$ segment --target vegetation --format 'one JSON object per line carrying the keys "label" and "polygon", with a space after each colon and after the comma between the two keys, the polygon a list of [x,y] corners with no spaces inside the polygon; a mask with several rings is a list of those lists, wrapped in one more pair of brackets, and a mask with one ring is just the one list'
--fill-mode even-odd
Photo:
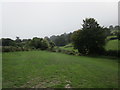
{"label": "vegetation", "polygon": [[73,44],[71,43],[69,44],[68,44],[64,46],[58,47],[61,49],[73,51],[78,52],[78,50],[74,48]]}
{"label": "vegetation", "polygon": [[110,50],[117,50],[115,51],[120,50],[120,48],[118,48],[118,46],[120,42],[120,41],[116,39],[114,40],[110,40],[106,43],[105,48],[107,51]]}
{"label": "vegetation", "polygon": [[15,41],[9,38],[4,38],[0,39],[0,51],[2,51],[3,52],[2,57],[2,66],[3,64],[2,70],[3,76],[2,74],[3,84],[3,88],[44,88],[48,87],[53,88],[59,88],[57,87],[64,88],[117,88],[118,86],[118,60],[120,48],[119,50],[118,45],[120,38],[120,26],[110,26],[109,28],[105,27],[101,27],[94,18],[88,18],[84,20],[83,21],[83,28],[73,32],[74,33],[65,33],[60,35],[48,37],[41,38],[37,37],[33,37],[32,39],[21,39],[17,36]]}
{"label": "vegetation", "polygon": [[[75,56],[77,54],[73,52],[75,52],[79,51],[80,54],[78,55],[90,55],[92,54],[105,55],[106,51],[108,51],[108,49],[107,48],[109,44],[110,40],[119,40],[120,26],[114,26],[113,28],[112,24],[109,28],[105,27],[101,27],[94,18],[85,18],[87,19],[83,20],[83,28],[80,30],[75,31],[72,33],[66,33],[59,35],[56,36],[54,35],[49,38],[47,37],[43,38],[33,37],[33,39],[24,39],[22,40],[18,37],[16,37],[16,40],[13,40],[9,38],[2,38],[0,41],[0,46],[2,41],[3,50],[2,48],[3,53],[4,52],[22,51],[27,51],[36,49],[43,50],[47,50],[56,52],[56,51],[65,53],[70,54],[70,53],[74,53]],[[70,44],[71,43],[74,45],[72,46],[66,46]],[[117,50],[115,50],[113,51],[117,52]],[[108,52],[110,52],[112,51],[112,49],[110,49],[111,51]],[[105,45],[106,44],[108,45]],[[55,48],[56,47],[58,48]],[[55,50],[56,49],[58,50]]]}
{"label": "vegetation", "polygon": [[55,48],[53,47],[55,46],[54,41],[53,43],[50,39],[49,41],[46,39],[35,37],[32,39],[22,39],[24,40],[19,39],[19,38],[18,36],[16,40],[14,40],[7,38],[3,38],[1,39],[2,45],[2,51],[5,52],[21,51],[26,51],[35,49],[44,50]]}
{"label": "vegetation", "polygon": [[83,26],[82,30],[79,30],[74,32],[72,37],[74,46],[77,48],[80,53],[85,55],[90,54],[99,54],[103,53],[103,47],[105,44],[105,39],[106,37],[104,32],[105,32],[103,28],[99,26],[99,25],[95,19],[91,18],[88,19],[87,17],[84,21],[83,19],[83,23],[82,27]]}
{"label": "vegetation", "polygon": [[15,46],[15,41],[11,40],[13,39],[8,38],[4,39],[3,37],[2,42],[2,46]]}
{"label": "vegetation", "polygon": [[3,76],[3,88],[44,88],[48,87],[61,88],[67,87],[74,88],[117,88],[118,86],[118,65],[117,60],[114,59],[116,58],[110,59],[109,59],[101,57],[92,57],[80,56],[76,56],[68,55],[60,53],[54,53],[46,51],[23,51],[21,52],[15,52],[3,53],[3,62],[2,60],[3,66],[3,72],[2,70]]}
{"label": "vegetation", "polygon": [[30,42],[30,46],[36,49],[39,49],[44,50],[48,48],[48,46],[47,41],[41,38],[38,38],[37,37],[33,38]]}
{"label": "vegetation", "polygon": [[64,46],[72,42],[71,37],[72,33],[68,33],[68,34],[65,33],[60,35],[54,36],[56,35],[51,36],[50,39],[54,42],[56,46]]}
{"label": "vegetation", "polygon": [[111,36],[116,35],[119,39],[120,33],[120,26],[118,26],[118,25],[114,27],[112,25],[110,26],[109,27],[110,31],[110,35],[113,35]]}
{"label": "vegetation", "polygon": [[[99,25],[95,19],[93,18],[85,18],[87,19],[83,20],[83,26],[82,24],[83,28],[80,30],[74,31],[72,35],[72,39],[74,46],[74,48],[78,49],[79,53],[83,55],[95,55],[93,54],[97,55],[95,54],[99,55],[116,56],[118,57],[119,56],[118,53],[119,52],[116,48],[116,50],[107,50],[106,46],[107,47],[108,47],[110,40],[119,40],[120,32],[120,26],[116,26],[111,28],[111,26],[108,28],[99,26]],[[115,43],[117,46],[118,48],[118,44]],[[113,43],[114,45],[114,42]]]}

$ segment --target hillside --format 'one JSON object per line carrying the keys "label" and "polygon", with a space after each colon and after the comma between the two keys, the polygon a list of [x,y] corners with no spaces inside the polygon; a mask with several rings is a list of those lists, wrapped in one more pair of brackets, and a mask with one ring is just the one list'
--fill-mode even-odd
{"label": "hillside", "polygon": [[113,40],[109,40],[106,44],[105,49],[108,50],[120,50],[120,48],[118,48],[118,43],[119,45],[120,41],[117,39]]}

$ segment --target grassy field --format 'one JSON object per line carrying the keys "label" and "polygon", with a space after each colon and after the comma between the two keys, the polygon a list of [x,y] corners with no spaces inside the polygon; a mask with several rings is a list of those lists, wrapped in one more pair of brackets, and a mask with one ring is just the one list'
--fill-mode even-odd
{"label": "grassy field", "polygon": [[106,50],[120,50],[120,48],[118,48],[118,44],[120,44],[120,41],[116,39],[117,40],[109,40],[105,47]]}
{"label": "grassy field", "polygon": [[59,47],[60,49],[72,51],[78,52],[78,50],[76,48],[75,50],[73,46],[70,42],[70,44],[68,44],[64,46]]}
{"label": "grassy field", "polygon": [[[120,50],[120,48],[118,48],[118,46],[120,43],[120,42],[117,38],[116,40],[110,40],[106,43],[105,48],[107,50]],[[75,50],[72,44],[68,44],[68,45],[60,47],[58,48],[71,51],[72,50],[76,52],[78,52],[78,50],[76,48]],[[116,36],[110,36],[112,37],[107,37],[109,38],[114,37]]]}
{"label": "grassy field", "polygon": [[101,57],[94,57],[76,56],[68,55],[60,53],[55,53],[44,51],[25,51],[23,52],[15,52],[3,53],[3,62],[2,60],[3,69],[2,74],[3,72],[3,88],[7,88],[10,87],[14,88],[18,87],[25,88],[25,87],[29,88],[38,88],[53,87],[57,88],[61,87],[70,88],[95,88],[113,88],[118,87],[118,65],[117,60],[113,59],[109,59]]}

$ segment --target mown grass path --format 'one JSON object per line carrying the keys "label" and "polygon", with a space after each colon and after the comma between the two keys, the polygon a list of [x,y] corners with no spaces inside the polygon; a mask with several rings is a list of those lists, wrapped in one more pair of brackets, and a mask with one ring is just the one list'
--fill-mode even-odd
{"label": "mown grass path", "polygon": [[54,53],[45,51],[26,51],[22,52],[15,52],[3,53],[2,57],[3,57],[2,65],[3,69],[2,74],[3,72],[3,88],[12,87],[12,88],[19,87],[23,88],[26,87],[36,88],[53,87],[60,87],[85,88],[113,88],[117,87],[118,83],[118,65],[117,60],[113,59],[99,58],[91,57],[79,56],[75,56],[58,53]]}

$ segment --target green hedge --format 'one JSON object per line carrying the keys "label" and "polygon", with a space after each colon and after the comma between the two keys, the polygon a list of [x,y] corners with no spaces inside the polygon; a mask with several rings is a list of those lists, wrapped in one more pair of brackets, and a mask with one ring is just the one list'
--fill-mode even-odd
{"label": "green hedge", "polygon": [[27,51],[31,49],[20,47],[8,46],[2,46],[2,52],[8,52],[21,51]]}

